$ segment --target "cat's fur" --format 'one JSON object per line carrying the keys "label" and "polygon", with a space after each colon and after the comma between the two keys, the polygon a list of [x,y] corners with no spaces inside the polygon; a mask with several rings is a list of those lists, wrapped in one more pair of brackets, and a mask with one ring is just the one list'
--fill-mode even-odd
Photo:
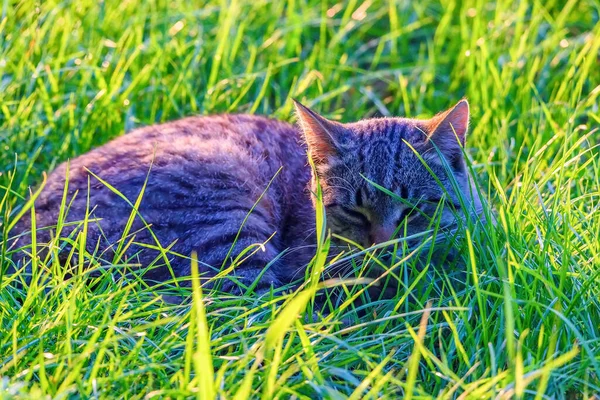
{"label": "cat's fur", "polygon": [[[406,219],[406,233],[411,234],[426,230],[440,199],[446,198],[441,225],[452,225],[456,219],[450,208],[460,208],[457,194],[452,188],[447,165],[473,210],[480,208],[479,201],[473,199],[462,152],[468,123],[468,104],[464,99],[450,110],[429,120],[417,120],[397,118],[373,119],[347,124],[329,121],[302,105],[296,104],[301,129],[280,121],[249,115],[225,115],[188,118],[169,123],[141,128],[60,166],[52,173],[35,204],[38,244],[48,243],[58,219],[68,167],[68,221],[83,221],[87,209],[95,221],[88,223],[87,252],[99,254],[108,266],[132,212],[132,207],[145,184],[139,212],[143,219],[136,217],[125,241],[134,240],[125,252],[126,262],[140,265],[165,264],[158,252],[142,245],[156,245],[156,239],[172,252],[189,257],[193,250],[197,252],[201,271],[211,275],[230,265],[226,257],[234,258],[249,245],[266,242],[264,247],[235,268],[231,275],[244,285],[252,283],[267,264],[287,249],[289,253],[276,261],[261,278],[258,290],[287,283],[301,276],[314,253],[315,235],[314,184],[307,158],[307,149],[314,162],[323,193],[328,226],[331,231],[365,246],[390,239]],[[26,246],[31,242],[29,218],[22,218],[12,233],[18,236],[16,247]],[[190,259],[169,254],[168,260],[176,276],[189,276]],[[145,274],[148,280],[163,281],[172,278],[168,267],[158,267]],[[399,202],[367,182],[365,178],[390,190],[407,201]],[[125,201],[95,176],[107,182],[130,201]],[[60,236],[66,237],[76,226],[64,226]],[[426,162],[444,188],[440,186],[421,161]],[[237,284],[231,283],[223,289],[237,293]],[[240,226],[256,202],[241,231]],[[229,251],[237,236],[235,247]]]}

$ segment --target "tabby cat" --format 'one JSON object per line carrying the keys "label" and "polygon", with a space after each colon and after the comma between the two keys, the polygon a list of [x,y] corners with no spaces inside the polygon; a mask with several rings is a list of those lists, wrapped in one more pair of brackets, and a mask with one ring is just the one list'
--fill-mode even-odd
{"label": "tabby cat", "polygon": [[[253,115],[224,115],[193,117],[135,130],[60,166],[48,176],[47,181],[35,203],[38,255],[44,255],[43,245],[54,237],[66,183],[68,212],[59,237],[75,239],[88,213],[86,250],[105,265],[154,266],[145,275],[145,280],[161,282],[190,275],[190,253],[197,252],[201,272],[212,277],[249,246],[264,243],[257,251],[241,255],[245,259],[228,275],[232,278],[222,289],[234,293],[258,280],[258,291],[286,284],[302,276],[315,251],[315,194],[317,178],[321,186],[328,230],[365,247],[389,240],[395,235],[411,235],[429,229],[433,213],[441,216],[441,225],[452,226],[456,223],[456,212],[477,213],[481,205],[473,190],[462,152],[469,121],[469,106],[465,99],[429,120],[397,118],[368,119],[346,124],[331,121],[295,101],[300,130],[284,122]],[[17,238],[12,249],[21,248],[20,256],[31,249],[31,220],[24,216],[11,233]],[[72,241],[64,241],[60,257],[68,257]],[[133,205],[142,195],[136,215],[129,227]],[[307,150],[314,166],[314,174],[307,158]],[[169,251],[157,251],[159,245]]]}

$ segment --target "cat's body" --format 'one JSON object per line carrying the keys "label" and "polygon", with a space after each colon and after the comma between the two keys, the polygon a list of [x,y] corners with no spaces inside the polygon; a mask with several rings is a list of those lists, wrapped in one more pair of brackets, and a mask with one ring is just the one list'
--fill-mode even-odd
{"label": "cat's body", "polygon": [[[92,172],[134,203],[145,185],[139,212],[151,229],[146,229],[143,221],[137,217],[126,240],[135,236],[134,242],[156,245],[154,234],[162,246],[187,257],[196,250],[202,269],[210,265],[219,270],[237,235],[237,242],[230,256],[235,257],[240,251],[253,244],[267,242],[264,247],[251,257],[234,273],[246,284],[251,283],[266,264],[287,248],[295,248],[293,255],[271,268],[261,281],[268,285],[279,285],[297,275],[310,260],[313,252],[314,213],[308,188],[310,170],[298,130],[289,124],[258,116],[238,115],[192,117],[170,123],[139,129],[60,166],[48,176],[46,185],[36,202],[37,228],[56,225],[62,200],[67,164],[69,168],[67,205],[77,191],[67,215],[67,221],[83,221],[87,209],[88,177],[90,188],[90,217],[99,220],[88,224],[87,252],[93,253],[98,243],[102,259],[111,262],[132,211],[131,205],[88,172]],[[146,266],[159,256],[158,252],[132,244],[126,253],[129,257],[128,262]],[[169,256],[171,266],[177,276],[188,276],[190,272],[190,258]],[[167,267],[152,269],[146,276],[158,282],[172,278]],[[51,230],[38,230],[38,243],[49,242]],[[29,227],[29,218],[23,218],[15,231],[26,231]],[[61,236],[67,236],[75,227],[63,228]],[[24,235],[19,244],[30,243],[30,235]],[[255,207],[238,234],[243,221],[256,203]]]}
{"label": "cat's body", "polygon": [[[230,115],[191,118],[139,129],[60,166],[51,174],[36,203],[37,228],[56,226],[63,197],[66,169],[69,165],[67,205],[75,197],[68,210],[66,222],[83,221],[87,211],[94,221],[88,223],[87,252],[99,254],[108,266],[113,260],[115,250],[124,246],[125,263],[146,265],[165,263],[160,253],[147,246],[157,246],[156,240],[171,252],[168,257],[173,272],[180,277],[190,275],[190,253],[197,252],[201,271],[213,275],[251,244],[266,243],[231,273],[245,286],[256,279],[263,268],[284,251],[288,253],[271,265],[260,279],[258,290],[281,285],[301,277],[315,250],[314,180],[306,155],[307,147],[315,165],[323,193],[328,225],[332,232],[365,246],[399,236],[418,233],[431,228],[431,216],[439,211],[443,225],[453,225],[457,211],[464,205],[458,198],[465,197],[471,212],[478,212],[480,204],[473,196],[461,149],[468,124],[468,104],[464,101],[449,111],[430,120],[413,120],[397,118],[370,120],[344,125],[327,120],[297,103],[301,130],[289,124],[258,116]],[[20,234],[16,246],[26,246],[31,242],[29,218],[23,218],[13,232]],[[118,244],[143,186],[144,191],[138,212],[142,218],[136,217],[127,237]],[[150,271],[145,277],[156,282],[171,279],[169,268],[163,266]],[[38,243],[49,242],[52,229],[41,229],[37,235]],[[376,188],[369,181],[381,185],[395,194],[401,202]],[[63,227],[61,237],[67,236],[77,225]],[[452,179],[457,182],[461,194],[452,189]],[[233,281],[225,290],[238,292]],[[109,185],[129,200],[121,199]]]}

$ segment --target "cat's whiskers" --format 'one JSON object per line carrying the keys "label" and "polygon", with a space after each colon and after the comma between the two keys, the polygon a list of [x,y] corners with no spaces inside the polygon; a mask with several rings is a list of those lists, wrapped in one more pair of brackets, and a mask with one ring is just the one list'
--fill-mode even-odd
{"label": "cat's whiskers", "polygon": [[334,189],[338,189],[346,191],[352,195],[355,193],[355,190],[351,189],[353,188],[348,188],[344,186],[332,185],[328,185],[328,187]]}
{"label": "cat's whiskers", "polygon": [[[355,185],[346,179],[340,176],[337,176],[329,178],[329,182],[336,181],[341,181],[347,185],[351,189],[349,190],[355,191],[356,189]],[[347,166],[344,167],[348,168]]]}
{"label": "cat's whiskers", "polygon": [[[316,228],[311,228],[313,229],[306,230],[304,233],[305,235],[303,239],[305,241],[312,237],[316,232]],[[316,248],[316,245],[312,245],[315,246]]]}

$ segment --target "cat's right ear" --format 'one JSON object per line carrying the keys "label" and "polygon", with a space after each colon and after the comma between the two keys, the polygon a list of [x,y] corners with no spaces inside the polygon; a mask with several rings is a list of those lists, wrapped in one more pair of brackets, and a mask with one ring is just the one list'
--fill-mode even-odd
{"label": "cat's right ear", "polygon": [[332,157],[337,156],[340,146],[339,140],[342,134],[343,128],[341,124],[327,119],[318,114],[294,99],[292,99],[294,103],[298,120],[308,146],[309,153],[315,165],[326,163]]}
{"label": "cat's right ear", "polygon": [[438,150],[446,159],[452,168],[458,171],[465,169],[463,152],[469,121],[469,105],[466,99],[463,99],[450,109],[437,115],[426,122],[425,127],[428,138],[426,143],[427,149],[435,149],[437,150],[429,153],[432,160],[439,161],[437,154]]}

